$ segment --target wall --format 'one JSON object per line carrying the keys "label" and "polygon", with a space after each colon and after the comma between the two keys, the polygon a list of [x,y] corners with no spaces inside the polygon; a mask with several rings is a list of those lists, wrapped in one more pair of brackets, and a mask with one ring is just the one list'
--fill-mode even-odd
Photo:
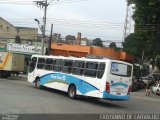
{"label": "wall", "polygon": [[81,57],[85,57],[89,55],[93,56],[109,58],[119,60],[130,62],[133,62],[134,60],[134,56],[130,55],[125,52],[118,52],[113,49],[109,48],[103,48],[87,46],[79,45],[74,45],[64,44],[60,44],[52,43],[51,47],[52,51],[51,50],[51,55],[53,55],[60,56],[58,55],[64,56],[68,56]]}
{"label": "wall", "polygon": [[16,36],[19,35],[21,39],[23,39],[22,41],[26,40],[25,41],[29,40],[36,41],[37,41],[38,33],[38,29],[36,28],[18,27],[14,26],[2,18],[0,16],[0,40],[2,41],[6,41],[7,43],[7,39],[9,42],[10,40],[14,41]]}
{"label": "wall", "polygon": [[0,17],[0,39],[3,38],[15,38],[16,34],[17,36],[17,31],[15,27],[14,26],[10,24],[6,21]]}

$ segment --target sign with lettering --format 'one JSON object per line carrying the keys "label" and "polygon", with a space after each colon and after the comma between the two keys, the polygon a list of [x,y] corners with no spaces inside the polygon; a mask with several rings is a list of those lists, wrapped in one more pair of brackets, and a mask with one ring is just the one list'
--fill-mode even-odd
{"label": "sign with lettering", "polygon": [[6,44],[4,43],[0,43],[0,51],[6,51]]}
{"label": "sign with lettering", "polygon": [[36,46],[32,45],[22,44],[8,43],[7,46],[7,50],[13,52],[27,54],[41,54],[41,46]]}

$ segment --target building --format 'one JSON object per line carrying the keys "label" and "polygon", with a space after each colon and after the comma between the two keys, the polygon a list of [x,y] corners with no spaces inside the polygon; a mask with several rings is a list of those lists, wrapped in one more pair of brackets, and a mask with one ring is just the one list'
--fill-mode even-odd
{"label": "building", "polygon": [[17,27],[13,25],[1,17],[0,18],[0,42],[15,42],[15,39],[18,35],[20,38],[20,42],[23,43],[31,43],[37,41],[38,32],[38,28],[34,28],[22,27]]}
{"label": "building", "polygon": [[113,50],[115,49],[108,48],[92,47],[93,46],[77,45],[67,44],[59,43],[52,43],[51,48],[51,55],[61,56],[65,56],[68,57],[66,56],[82,57],[87,57],[87,56],[103,58],[108,58],[113,59],[120,60],[128,62],[134,62],[134,56],[130,55],[125,52],[120,51],[120,52]]}

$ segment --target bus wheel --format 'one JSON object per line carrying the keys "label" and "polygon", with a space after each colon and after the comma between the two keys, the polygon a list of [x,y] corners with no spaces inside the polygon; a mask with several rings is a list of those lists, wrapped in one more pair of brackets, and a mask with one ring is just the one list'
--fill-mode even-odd
{"label": "bus wheel", "polygon": [[68,90],[68,94],[71,99],[76,99],[76,87],[72,85],[73,86],[70,86]]}
{"label": "bus wheel", "polygon": [[39,89],[41,88],[40,81],[40,79],[38,77],[35,81],[35,87]]}

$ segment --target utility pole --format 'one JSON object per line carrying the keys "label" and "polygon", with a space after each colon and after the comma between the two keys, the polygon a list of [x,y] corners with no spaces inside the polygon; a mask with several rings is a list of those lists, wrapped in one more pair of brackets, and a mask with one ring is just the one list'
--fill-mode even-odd
{"label": "utility pole", "polygon": [[123,42],[127,34],[128,21],[128,15],[129,17],[128,13],[129,9],[129,4],[127,3],[126,15],[125,20],[124,28],[123,37]]}
{"label": "utility pole", "polygon": [[43,1],[34,1],[38,7],[41,7],[39,8],[44,10],[43,24],[42,29],[41,27],[42,32],[42,36],[41,47],[41,53],[43,56],[44,52],[44,41],[45,37],[46,25],[46,20],[47,12],[47,8],[49,4],[48,4],[47,0]]}
{"label": "utility pole", "polygon": [[47,52],[49,56],[51,53],[51,48],[52,40],[53,28],[53,24],[51,24],[51,31],[49,40],[48,45],[48,51]]}
{"label": "utility pole", "polygon": [[[131,28],[131,17],[132,17],[131,13],[132,15],[131,10],[132,8],[130,6],[128,2],[128,0],[126,0],[127,2],[126,14],[125,19],[124,28],[123,33],[122,44],[127,36],[128,35],[130,34]],[[123,46],[122,45],[122,47],[123,47]]]}
{"label": "utility pole", "polygon": [[39,8],[44,10],[43,24],[42,31],[42,35],[41,48],[41,53],[43,56],[44,52],[44,41],[45,37],[46,25],[47,13],[47,9],[50,4],[48,3],[50,3],[54,0],[52,0],[49,2],[47,0],[43,1],[34,1],[38,7],[41,7]]}
{"label": "utility pole", "polygon": [[44,22],[43,28],[43,32],[42,45],[42,56],[44,53],[44,41],[46,28],[46,18],[47,12],[47,8],[49,4],[48,5],[47,0],[45,0],[44,8],[45,6],[44,11],[44,15],[43,22],[44,20],[43,24]]}

